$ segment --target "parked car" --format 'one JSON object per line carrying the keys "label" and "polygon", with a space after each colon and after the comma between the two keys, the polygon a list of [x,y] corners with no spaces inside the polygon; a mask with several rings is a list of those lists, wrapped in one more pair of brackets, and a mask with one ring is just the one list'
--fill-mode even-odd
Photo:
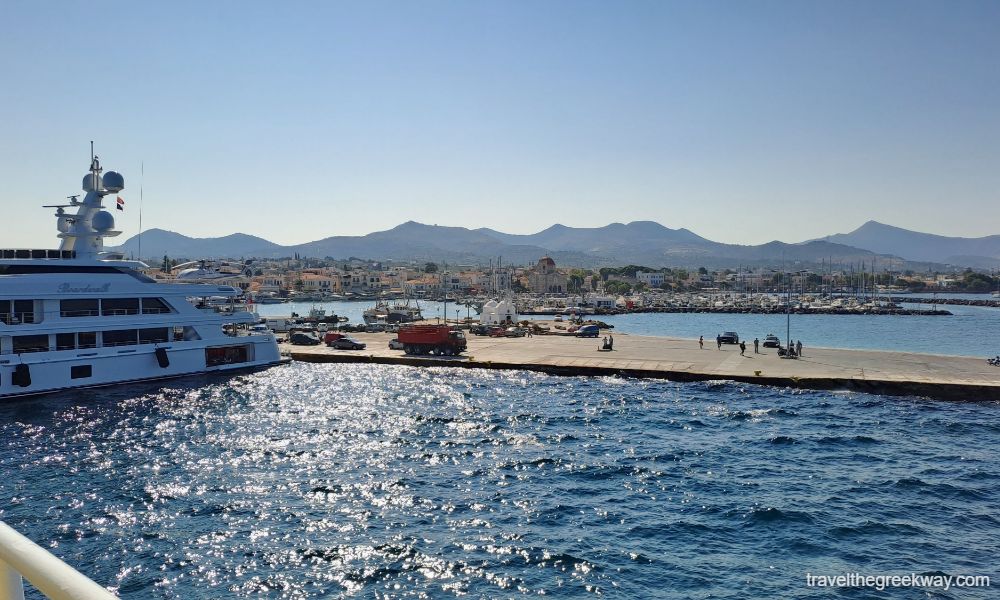
{"label": "parked car", "polygon": [[367,345],[353,338],[347,336],[343,336],[329,344],[329,347],[336,349],[357,350],[362,350],[366,348]]}
{"label": "parked car", "polygon": [[722,343],[727,344],[739,344],[739,337],[737,333],[732,331],[723,332],[719,337]]}
{"label": "parked car", "polygon": [[765,338],[762,345],[766,348],[779,348],[781,345],[779,338],[773,334],[768,334]]}
{"label": "parked car", "polygon": [[575,335],[578,337],[590,337],[594,338],[598,337],[600,333],[600,329],[598,325],[585,325],[576,330]]}
{"label": "parked car", "polygon": [[389,349],[398,350],[404,350],[404,343],[400,342],[398,338],[394,338],[389,341],[388,345]]}
{"label": "parked car", "polygon": [[297,331],[290,334],[288,340],[293,345],[318,345],[321,343],[318,337],[310,333]]}
{"label": "parked car", "polygon": [[470,328],[469,332],[474,335],[484,336],[489,334],[489,327],[485,325],[479,324],[481,325],[475,325]]}
{"label": "parked car", "polygon": [[519,327],[508,327],[505,333],[506,337],[524,337],[528,331],[526,329]]}
{"label": "parked car", "polygon": [[338,339],[345,336],[345,334],[335,331],[329,331],[324,334],[322,341],[328,346]]}

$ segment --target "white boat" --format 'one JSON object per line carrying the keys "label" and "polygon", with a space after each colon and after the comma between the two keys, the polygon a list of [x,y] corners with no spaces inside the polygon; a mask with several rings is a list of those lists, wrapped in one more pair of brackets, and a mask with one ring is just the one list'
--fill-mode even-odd
{"label": "white boat", "polygon": [[[102,239],[118,235],[112,214],[103,209],[102,198],[124,190],[124,178],[113,170],[103,174],[97,157],[92,157],[90,171],[83,179],[84,200],[72,195],[69,204],[55,206],[60,242],[59,250],[0,250],[0,398],[230,370],[265,367],[283,362],[273,333],[250,331],[259,318],[236,303],[242,292],[238,288],[214,283],[159,283],[140,272],[147,265],[105,252]],[[230,301],[219,306],[218,298]]]}

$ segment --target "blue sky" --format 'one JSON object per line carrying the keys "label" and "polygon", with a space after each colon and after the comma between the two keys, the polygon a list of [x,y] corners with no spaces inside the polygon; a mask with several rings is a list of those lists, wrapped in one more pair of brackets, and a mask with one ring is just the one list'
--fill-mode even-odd
{"label": "blue sky", "polygon": [[0,142],[0,174],[5,182],[0,246],[48,246],[54,242],[54,221],[41,206],[76,192],[88,163],[88,141],[93,139],[106,167],[124,172],[128,211],[118,220],[127,237],[137,231],[140,179],[144,190],[144,224],[202,237],[242,231],[287,244],[385,229],[407,220],[529,233],[551,225],[598,226],[614,221],[653,220],[725,242],[796,241],[853,229],[869,219],[940,234],[978,236],[1000,231],[1000,2],[753,2],[442,2],[8,2],[0,29],[0,108],[5,130]]}

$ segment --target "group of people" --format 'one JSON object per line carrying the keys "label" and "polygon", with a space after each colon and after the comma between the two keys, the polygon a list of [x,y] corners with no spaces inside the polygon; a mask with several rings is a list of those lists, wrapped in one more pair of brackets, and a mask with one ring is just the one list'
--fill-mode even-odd
{"label": "group of people", "polygon": [[602,350],[609,350],[607,351],[613,350],[613,346],[614,342],[613,336],[609,334],[609,335],[604,338]]}
{"label": "group of people", "polygon": [[802,356],[802,344],[800,340],[793,344],[790,343],[789,347],[787,351],[781,347],[778,348],[778,352],[779,356],[787,356],[795,358]]}
{"label": "group of people", "polygon": [[[801,356],[803,347],[800,339],[790,346],[789,354],[793,356]],[[758,337],[753,340],[754,350],[754,354],[759,354],[760,342]],[[746,341],[740,341],[738,345],[740,349],[740,354],[745,356],[746,346]],[[699,336],[699,345],[700,349],[704,349],[704,336]],[[721,336],[717,336],[716,340],[718,349],[721,350],[722,342]],[[779,347],[779,355],[784,354],[783,349]]]}

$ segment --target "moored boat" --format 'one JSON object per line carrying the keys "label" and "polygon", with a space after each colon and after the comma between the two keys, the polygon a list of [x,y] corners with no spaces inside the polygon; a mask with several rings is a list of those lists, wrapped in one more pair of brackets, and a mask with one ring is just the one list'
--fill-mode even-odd
{"label": "moored boat", "polygon": [[90,169],[83,181],[84,200],[71,195],[69,204],[54,205],[60,246],[58,250],[0,250],[0,398],[134,381],[268,366],[282,362],[274,334],[250,331],[259,319],[241,303],[242,289],[217,283],[175,281],[161,284],[141,272],[147,265],[104,251],[103,238],[116,236],[114,216],[103,208],[103,199],[124,190],[124,177],[113,171],[103,172],[98,157],[92,156]]}

